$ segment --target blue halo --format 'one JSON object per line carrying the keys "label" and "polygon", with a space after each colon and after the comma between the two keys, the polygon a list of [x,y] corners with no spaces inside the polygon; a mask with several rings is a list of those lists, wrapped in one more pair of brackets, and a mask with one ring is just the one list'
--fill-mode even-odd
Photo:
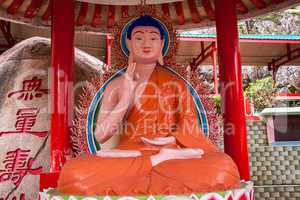
{"label": "blue halo", "polygon": [[[124,55],[128,57],[129,53],[129,51],[126,44],[127,32],[129,27],[135,20],[139,18],[140,17],[136,17],[129,21],[123,28],[121,32],[120,41],[122,51],[124,54]],[[151,17],[155,20],[160,24],[163,31],[163,35],[165,42],[164,40],[163,55],[164,57],[167,53],[169,49],[170,41],[170,36],[167,27],[159,20],[153,17]]]}

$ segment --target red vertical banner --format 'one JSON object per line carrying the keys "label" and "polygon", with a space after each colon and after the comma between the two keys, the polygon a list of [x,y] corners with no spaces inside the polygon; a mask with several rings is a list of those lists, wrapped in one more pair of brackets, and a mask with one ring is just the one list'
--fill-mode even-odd
{"label": "red vertical banner", "polygon": [[218,87],[219,89],[218,76],[217,61],[217,49],[216,44],[214,41],[212,44],[211,58],[213,66],[214,82],[214,91],[215,95],[218,95],[219,94]]}
{"label": "red vertical banner", "polygon": [[113,37],[109,34],[107,34],[106,37],[106,55],[105,60],[107,65],[110,66],[111,64],[111,55],[112,43]]}
{"label": "red vertical banner", "polygon": [[69,140],[69,135],[72,122],[73,92],[72,87],[73,87],[74,55],[74,1],[72,0],[66,0],[62,2],[61,0],[52,0],[52,28],[51,32],[52,58],[51,78],[50,76],[51,86],[50,90],[51,94],[51,144],[50,148],[51,154],[51,172],[56,172],[60,170],[65,161],[67,152],[68,152],[70,147]]}
{"label": "red vertical banner", "polygon": [[231,156],[238,166],[241,178],[245,180],[250,180],[249,165],[248,150],[247,145],[246,126],[242,79],[242,70],[240,58],[238,32],[237,23],[236,4],[235,0],[215,0],[216,23],[217,33],[217,41],[219,61],[219,68],[221,88],[222,104],[222,111],[224,119],[224,142],[225,152]]}

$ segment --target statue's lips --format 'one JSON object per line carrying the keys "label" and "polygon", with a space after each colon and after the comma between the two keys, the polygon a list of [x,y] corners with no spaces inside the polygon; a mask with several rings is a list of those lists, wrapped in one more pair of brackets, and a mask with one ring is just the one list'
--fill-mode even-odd
{"label": "statue's lips", "polygon": [[149,49],[145,50],[144,48],[143,52],[146,53],[150,53],[151,51],[152,50],[147,50]]}

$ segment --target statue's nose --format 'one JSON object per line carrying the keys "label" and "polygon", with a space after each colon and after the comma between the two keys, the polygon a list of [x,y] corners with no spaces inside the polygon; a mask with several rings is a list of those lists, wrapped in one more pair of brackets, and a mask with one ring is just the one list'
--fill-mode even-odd
{"label": "statue's nose", "polygon": [[151,45],[151,40],[150,39],[146,37],[144,41],[144,47],[150,47]]}

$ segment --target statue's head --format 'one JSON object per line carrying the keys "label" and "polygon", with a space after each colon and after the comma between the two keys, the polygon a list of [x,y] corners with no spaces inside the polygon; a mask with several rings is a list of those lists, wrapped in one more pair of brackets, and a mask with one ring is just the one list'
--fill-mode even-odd
{"label": "statue's head", "polygon": [[166,35],[166,29],[161,22],[151,16],[145,15],[133,20],[126,28],[126,47],[128,51],[129,62],[146,63],[152,63],[159,62],[162,66],[163,62],[163,59]]}

